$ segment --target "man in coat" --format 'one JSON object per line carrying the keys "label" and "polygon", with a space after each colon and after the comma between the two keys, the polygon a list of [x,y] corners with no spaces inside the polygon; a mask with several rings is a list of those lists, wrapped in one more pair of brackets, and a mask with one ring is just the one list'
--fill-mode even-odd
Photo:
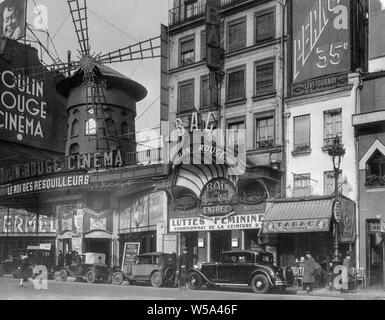
{"label": "man in coat", "polygon": [[179,282],[178,280],[180,290],[185,290],[188,277],[188,271],[192,266],[191,258],[188,252],[188,248],[184,247],[180,256],[178,256],[177,261],[177,275]]}
{"label": "man in coat", "polygon": [[354,286],[354,276],[352,272],[353,264],[351,257],[352,252],[351,251],[347,251],[346,254],[346,256],[343,262],[343,265],[347,268],[348,276],[348,282],[349,288],[353,288]]}
{"label": "man in coat", "polygon": [[58,268],[60,269],[64,267],[64,255],[62,251],[62,250],[59,251],[58,260]]}
{"label": "man in coat", "polygon": [[309,292],[313,290],[313,288],[315,280],[316,262],[314,258],[311,255],[310,251],[306,251],[306,258],[304,262],[304,268],[303,285],[303,289]]}

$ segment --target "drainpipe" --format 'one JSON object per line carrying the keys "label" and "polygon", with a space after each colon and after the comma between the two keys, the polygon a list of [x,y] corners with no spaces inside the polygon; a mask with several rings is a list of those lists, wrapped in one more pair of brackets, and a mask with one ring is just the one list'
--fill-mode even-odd
{"label": "drainpipe", "polygon": [[[356,173],[356,179],[355,184],[357,187],[356,198],[355,200],[357,205],[355,211],[356,245],[356,269],[360,268],[360,213],[359,215],[360,209],[360,181],[359,158],[359,154],[358,145],[359,141],[358,139],[357,130],[355,128],[355,151]],[[358,84],[354,87],[355,93],[355,114],[360,114],[360,91],[362,87],[361,79],[360,77],[360,73],[358,73]]]}

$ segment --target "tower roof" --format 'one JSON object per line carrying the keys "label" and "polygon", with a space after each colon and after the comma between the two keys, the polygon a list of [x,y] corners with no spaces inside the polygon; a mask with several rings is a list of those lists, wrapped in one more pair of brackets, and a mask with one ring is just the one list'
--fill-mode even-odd
{"label": "tower roof", "polygon": [[[94,67],[94,72],[97,78],[104,79],[108,81],[108,86],[114,88],[119,89],[133,96],[137,102],[143,100],[147,96],[147,92],[146,88],[137,82],[131,79],[111,68],[104,65],[100,65]],[[84,72],[80,69],[72,76],[64,79],[58,82],[57,87],[57,91],[62,95],[67,98],[73,88],[80,86],[83,82]]]}

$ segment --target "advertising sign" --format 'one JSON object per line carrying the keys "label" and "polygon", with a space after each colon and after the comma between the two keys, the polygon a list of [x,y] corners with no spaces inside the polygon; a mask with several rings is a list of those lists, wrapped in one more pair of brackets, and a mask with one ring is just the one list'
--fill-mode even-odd
{"label": "advertising sign", "polygon": [[163,250],[162,252],[170,254],[179,252],[178,251],[178,234],[163,234]]}
{"label": "advertising sign", "polygon": [[311,219],[309,220],[299,220],[277,221],[271,221],[264,223],[264,233],[268,234],[283,233],[297,233],[320,232],[325,232],[329,231],[330,225],[330,219]]}
{"label": "advertising sign", "polygon": [[381,70],[385,70],[385,39],[384,35],[385,25],[385,0],[369,0],[370,11],[369,32],[369,71],[372,72]]}
{"label": "advertising sign", "polygon": [[351,65],[350,17],[350,0],[293,0],[292,16],[293,32],[293,83],[299,83],[311,79],[318,78],[345,72],[349,72]]}
{"label": "advertising sign", "polygon": [[355,227],[355,205],[353,201],[345,199],[341,199],[341,206],[340,213],[341,219],[338,226],[339,230],[340,242],[343,243],[352,243],[356,240],[355,238],[356,234]]}
{"label": "advertising sign", "polygon": [[3,37],[15,40],[19,40],[25,36],[26,26],[26,18],[27,4],[27,0],[4,0],[0,2],[1,22],[2,27],[1,29]]}
{"label": "advertising sign", "polygon": [[170,232],[185,232],[208,231],[235,230],[252,229],[260,229],[262,225],[264,214],[251,214],[249,215],[235,215],[227,217],[217,217],[210,219],[203,217],[188,218],[172,219],[170,221]]}
{"label": "advertising sign", "polygon": [[130,271],[130,265],[134,264],[136,262],[136,258],[140,251],[140,243],[136,242],[128,242],[124,244],[124,249],[122,265],[122,270],[127,273],[131,272]]}

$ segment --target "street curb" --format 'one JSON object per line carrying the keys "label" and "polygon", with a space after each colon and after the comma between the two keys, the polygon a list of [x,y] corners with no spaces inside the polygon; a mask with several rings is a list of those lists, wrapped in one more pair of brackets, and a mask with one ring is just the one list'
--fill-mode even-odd
{"label": "street curb", "polygon": [[355,298],[359,300],[385,300],[385,290],[381,295],[380,293],[376,294],[371,294],[367,292],[363,291],[358,291],[343,293],[341,293],[337,291],[323,292],[324,291],[319,292],[315,291],[308,293],[305,291],[299,291],[298,290],[297,295],[319,297],[341,298]]}

